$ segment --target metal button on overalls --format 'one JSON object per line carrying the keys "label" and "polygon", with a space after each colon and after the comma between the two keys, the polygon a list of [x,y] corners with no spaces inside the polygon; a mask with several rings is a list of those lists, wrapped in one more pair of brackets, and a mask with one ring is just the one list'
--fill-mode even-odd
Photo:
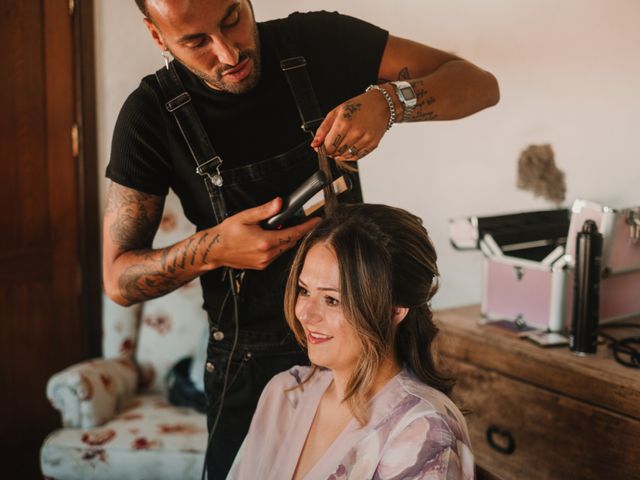
{"label": "metal button on overalls", "polygon": [[214,340],[218,341],[222,341],[224,338],[224,333],[221,331],[217,331],[213,333],[213,336]]}
{"label": "metal button on overalls", "polygon": [[207,362],[205,367],[207,372],[211,373],[215,370],[215,366],[213,363],[209,362]]}

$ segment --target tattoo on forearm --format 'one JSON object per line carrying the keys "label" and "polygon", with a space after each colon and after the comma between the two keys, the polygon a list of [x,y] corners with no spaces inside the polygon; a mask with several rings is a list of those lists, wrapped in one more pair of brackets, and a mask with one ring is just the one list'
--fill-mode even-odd
{"label": "tattoo on forearm", "polygon": [[195,241],[195,239],[191,238],[189,238],[185,246],[183,251],[180,256],[180,260],[178,266],[182,269],[184,270],[186,265],[187,257],[189,254],[189,250],[191,246]]}
{"label": "tattoo on forearm", "polygon": [[437,119],[437,114],[431,111],[427,112],[414,112],[413,116],[412,117],[412,121],[433,120]]}
{"label": "tattoo on forearm", "polygon": [[213,245],[218,244],[220,240],[220,234],[216,234],[211,240],[207,246],[205,251],[202,256],[202,262],[205,263],[207,262],[209,254]]}
{"label": "tattoo on forearm", "polygon": [[205,232],[194,247],[192,251],[191,264],[192,265],[196,264],[195,263],[196,255],[198,250],[202,243],[206,240],[209,235],[210,234]]}
{"label": "tattoo on forearm", "polygon": [[[196,274],[189,270],[189,265],[195,265],[198,252],[210,239],[209,233],[191,237],[184,241],[170,247],[154,250],[150,247],[161,220],[164,203],[164,197],[147,194],[112,183],[109,189],[105,215],[109,220],[108,233],[114,246],[128,255],[127,264],[118,279],[118,288],[123,298],[133,303],[157,297],[172,291],[194,278]],[[210,242],[204,255],[205,259],[213,244],[219,240]]]}
{"label": "tattoo on forearm", "polygon": [[418,81],[412,82],[416,96],[417,102],[411,119],[406,119],[409,121],[415,121],[434,120],[437,118],[437,114],[430,109],[425,109],[436,102],[436,98],[428,93],[424,85],[422,80],[416,80]]}
{"label": "tattoo on forearm", "polygon": [[[410,77],[410,73],[407,66],[398,71],[397,80],[408,80],[412,77]],[[378,84],[387,83],[391,82],[392,80],[391,79],[383,78],[378,78]]]}
{"label": "tattoo on forearm", "polygon": [[[186,283],[190,278],[186,280],[182,273],[186,271],[187,258],[191,256],[190,265],[194,264],[197,251],[210,237],[209,233],[204,233],[198,240],[191,238],[186,243],[176,245],[159,250],[144,249],[132,253],[139,259],[126,269],[119,278],[119,289],[123,298],[134,303],[156,297],[170,292]],[[216,234],[208,243],[202,255],[202,261],[206,262],[211,249],[220,239],[220,234]]]}
{"label": "tattoo on forearm", "polygon": [[361,108],[361,103],[347,103],[344,108],[345,112],[344,110],[343,118],[350,120],[352,119],[354,114]]}
{"label": "tattoo on forearm", "polygon": [[416,92],[417,103],[416,108],[426,105],[432,105],[436,100],[434,96],[430,95],[427,91],[423,86],[423,81],[417,81],[414,86],[415,94]]}
{"label": "tattoo on forearm", "polygon": [[127,268],[119,277],[119,289],[124,299],[133,302],[137,302],[156,297],[170,292],[187,282],[175,275],[178,257],[186,253],[186,247],[170,247],[159,251],[148,250],[135,252],[140,260]]}

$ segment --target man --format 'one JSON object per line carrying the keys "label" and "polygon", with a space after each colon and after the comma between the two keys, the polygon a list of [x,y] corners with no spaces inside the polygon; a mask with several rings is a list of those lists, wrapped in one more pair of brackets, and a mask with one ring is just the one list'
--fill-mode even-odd
{"label": "man", "polygon": [[[221,160],[212,174],[197,175],[191,149],[173,117],[172,104],[154,76],[145,77],[123,106],[114,133],[111,158],[106,174],[111,180],[104,219],[103,262],[105,292],[118,303],[128,305],[165,294],[200,276],[212,333],[205,376],[209,429],[214,431],[207,459],[209,477],[223,479],[247,430],[260,392],[272,375],[306,359],[286,327],[282,311],[284,282],[295,243],[317,223],[317,218],[276,232],[262,229],[259,223],[280,211],[282,199],[318,168],[315,153],[322,145],[329,156],[342,161],[357,161],[376,148],[389,126],[398,122],[461,118],[498,102],[498,85],[493,75],[455,56],[399,37],[359,20],[333,13],[293,14],[286,19],[256,24],[250,0],[136,0],[151,36],[163,53],[175,57],[170,68],[178,74],[209,140]],[[280,66],[282,56],[304,55],[316,99],[325,118],[311,135],[301,129],[297,106]],[[167,248],[151,249],[169,187],[179,195],[187,216],[197,227],[197,233]],[[409,83],[391,84],[390,78]]]}

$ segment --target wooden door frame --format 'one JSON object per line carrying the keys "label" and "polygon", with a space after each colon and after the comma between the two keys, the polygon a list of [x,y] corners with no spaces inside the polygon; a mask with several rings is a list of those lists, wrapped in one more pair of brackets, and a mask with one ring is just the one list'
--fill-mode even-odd
{"label": "wooden door frame", "polygon": [[78,181],[80,237],[79,241],[81,264],[81,278],[83,283],[81,303],[82,318],[86,320],[86,339],[89,353],[91,357],[101,356],[102,316],[100,227],[97,145],[95,62],[94,41],[94,0],[75,0],[74,29],[74,61],[76,120],[78,127]]}
{"label": "wooden door frame", "polygon": [[[6,215],[1,221],[7,228],[0,260],[0,302],[2,362],[0,369],[0,384],[3,389],[0,426],[2,450],[9,460],[4,469],[6,478],[39,478],[38,450],[45,435],[61,425],[60,416],[46,400],[45,385],[52,374],[99,353],[101,321],[98,191],[96,147],[95,82],[93,42],[93,0],[74,0],[72,9],[70,0],[41,0],[33,2],[3,2],[1,9],[2,39],[8,43],[7,75],[3,75],[3,97],[10,115],[4,116],[2,136],[4,180],[2,200]],[[74,124],[78,126],[77,142],[73,141]]]}

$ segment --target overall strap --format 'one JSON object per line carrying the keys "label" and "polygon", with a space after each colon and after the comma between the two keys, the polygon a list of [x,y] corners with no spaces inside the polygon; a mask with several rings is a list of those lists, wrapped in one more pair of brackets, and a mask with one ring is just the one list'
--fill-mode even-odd
{"label": "overall strap", "polygon": [[284,18],[265,25],[269,30],[280,60],[280,66],[287,80],[301,119],[301,128],[312,135],[322,122],[324,117],[318,103],[307,69],[306,57],[300,55],[300,49]]}
{"label": "overall strap", "polygon": [[[305,57],[297,54],[299,48],[283,19],[272,25],[275,34],[272,34],[280,60],[280,66],[287,80],[301,119],[301,128],[312,136],[324,119],[307,68],[307,63]],[[323,189],[325,201],[325,212],[330,215],[337,206],[337,199],[332,187],[333,175],[330,161],[321,145],[318,152],[319,169],[325,174],[328,185]]]}
{"label": "overall strap", "polygon": [[[210,142],[205,130],[192,102],[191,97],[184,87],[176,70],[174,60],[168,66],[157,71],[156,76],[163,94],[167,111],[172,114],[196,164],[196,173],[203,177],[213,210],[216,223],[220,224],[227,216],[227,211],[221,189],[223,181],[220,171],[222,160],[216,153]],[[236,328],[236,333],[239,327],[238,310],[238,299],[244,274],[244,270],[237,270],[230,267],[223,267],[222,279],[228,278],[234,305],[234,316]],[[211,440],[217,424],[217,419],[207,439],[202,478],[207,474],[207,461],[211,448]],[[226,299],[220,307],[219,314],[220,319],[226,305]],[[218,412],[219,417],[224,401],[224,390]],[[230,362],[235,349],[235,341],[229,356]]]}
{"label": "overall strap", "polygon": [[297,107],[302,122],[301,127],[304,131],[313,134],[320,125],[324,118],[319,107],[313,87],[306,67],[307,65],[305,57],[301,56],[295,56],[291,57],[281,58],[280,65],[282,70],[286,77]]}
{"label": "overall strap", "polygon": [[219,170],[223,162],[216,153],[210,141],[192,102],[191,97],[184,87],[176,70],[175,61],[171,61],[168,67],[159,69],[155,74],[164,97],[166,110],[172,114],[196,164],[196,173],[203,177],[214,213],[215,220],[218,225],[227,217],[227,210],[221,190],[223,180]]}

